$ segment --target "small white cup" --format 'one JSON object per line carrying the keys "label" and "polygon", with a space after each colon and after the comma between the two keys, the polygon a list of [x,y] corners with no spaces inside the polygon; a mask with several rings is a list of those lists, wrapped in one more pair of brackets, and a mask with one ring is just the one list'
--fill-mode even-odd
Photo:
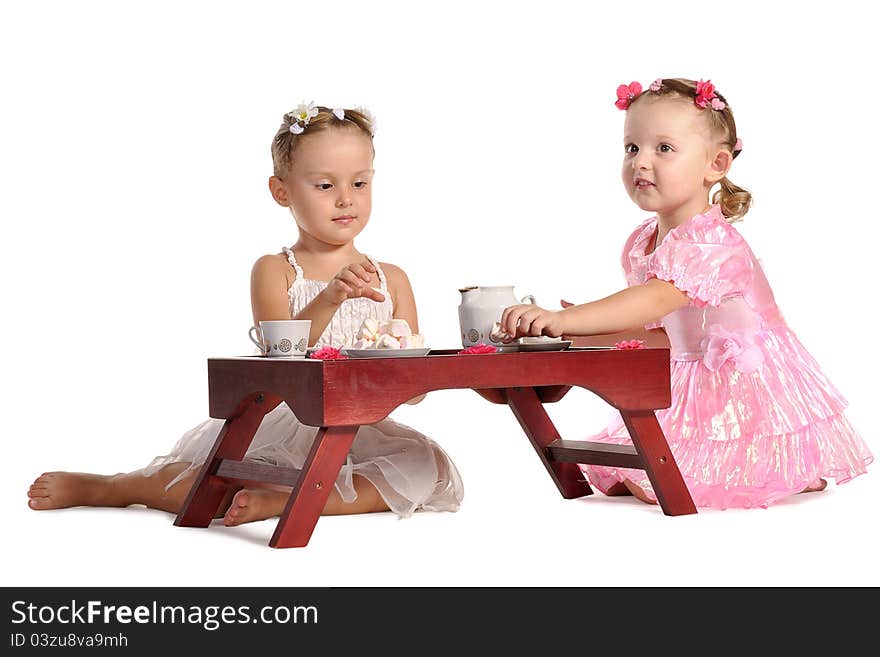
{"label": "small white cup", "polygon": [[309,338],[311,320],[273,320],[259,322],[259,327],[253,325],[249,330],[249,338],[260,350],[264,356],[272,358],[300,358],[305,357]]}

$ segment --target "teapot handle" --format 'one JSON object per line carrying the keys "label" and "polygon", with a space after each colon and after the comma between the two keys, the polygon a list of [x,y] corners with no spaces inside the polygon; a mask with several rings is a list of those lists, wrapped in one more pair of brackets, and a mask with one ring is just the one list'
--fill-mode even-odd
{"label": "teapot handle", "polygon": [[535,297],[532,295],[527,295],[520,300],[521,303],[532,304],[534,305],[536,302]]}

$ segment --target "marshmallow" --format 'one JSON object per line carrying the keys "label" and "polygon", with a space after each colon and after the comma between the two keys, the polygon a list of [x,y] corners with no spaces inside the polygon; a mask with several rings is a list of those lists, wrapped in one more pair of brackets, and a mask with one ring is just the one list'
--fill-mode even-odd
{"label": "marshmallow", "polygon": [[377,320],[373,318],[365,318],[357,334],[357,339],[351,347],[355,349],[397,349],[424,348],[425,341],[422,335],[413,333],[407,321],[399,318],[390,320]]}
{"label": "marshmallow", "polygon": [[379,332],[379,322],[373,318],[366,318],[363,322],[358,333],[358,338],[370,341],[374,341],[378,338]]}
{"label": "marshmallow", "polygon": [[495,322],[490,333],[489,337],[491,341],[496,342],[500,342],[507,338],[513,337],[501,328],[500,322]]}
{"label": "marshmallow", "polygon": [[424,348],[424,337],[419,334],[414,334],[407,336],[402,336],[399,340],[401,348],[403,349]]}
{"label": "marshmallow", "polygon": [[401,343],[393,336],[389,334],[381,334],[377,340],[374,348],[379,349],[401,349]]}
{"label": "marshmallow", "polygon": [[388,326],[388,333],[398,338],[412,335],[412,331],[406,320],[402,319],[392,319]]}

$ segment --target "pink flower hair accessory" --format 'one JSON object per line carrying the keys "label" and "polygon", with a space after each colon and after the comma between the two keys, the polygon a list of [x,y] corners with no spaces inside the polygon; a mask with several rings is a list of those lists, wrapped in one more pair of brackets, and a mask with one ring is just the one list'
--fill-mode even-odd
{"label": "pink flower hair accessory", "polygon": [[743,150],[743,144],[742,139],[738,138],[737,137],[733,150],[733,152],[737,153]]}
{"label": "pink flower hair accessory", "polygon": [[619,349],[623,350],[630,349],[641,349],[645,348],[646,344],[644,340],[633,339],[631,340],[620,341],[614,344],[615,349]]}
{"label": "pink flower hair accessory", "polygon": [[662,87],[662,78],[658,78],[649,85],[649,90],[656,93],[660,91]]}
{"label": "pink flower hair accessory", "polygon": [[635,80],[628,85],[619,85],[616,92],[617,98],[615,105],[619,110],[626,110],[635,98],[642,93],[642,87],[640,83]]}
{"label": "pink flower hair accessory", "polygon": [[715,110],[720,111],[724,109],[726,104],[717,97],[714,84],[709,80],[703,81],[702,79],[697,82],[696,89],[695,104],[700,108],[705,109],[710,107]]}
{"label": "pink flower hair accessory", "polygon": [[457,353],[465,355],[476,355],[489,354],[497,352],[498,348],[494,346],[481,343],[461,350]]}
{"label": "pink flower hair accessory", "polygon": [[313,359],[326,360],[335,360],[348,359],[349,356],[341,354],[340,349],[327,345],[313,352],[309,357]]}

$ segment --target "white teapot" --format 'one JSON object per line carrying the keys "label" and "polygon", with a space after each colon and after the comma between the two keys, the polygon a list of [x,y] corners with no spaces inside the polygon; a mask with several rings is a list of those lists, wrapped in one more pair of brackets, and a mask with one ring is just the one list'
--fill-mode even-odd
{"label": "white teapot", "polygon": [[472,286],[459,289],[462,297],[458,310],[463,347],[469,347],[482,343],[498,346],[504,343],[490,339],[493,325],[500,320],[503,310],[509,306],[525,303],[535,304],[534,296],[528,295],[519,300],[515,295],[512,286]]}

